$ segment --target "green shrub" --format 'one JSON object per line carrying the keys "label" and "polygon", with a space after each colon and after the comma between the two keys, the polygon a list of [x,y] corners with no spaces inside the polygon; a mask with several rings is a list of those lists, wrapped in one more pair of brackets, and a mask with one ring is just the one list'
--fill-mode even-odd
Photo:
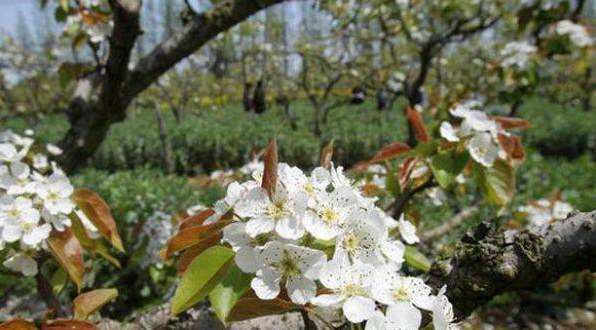
{"label": "green shrub", "polygon": [[[277,108],[269,109],[263,116],[243,112],[239,107],[233,106],[217,110],[206,110],[197,115],[190,115],[178,124],[169,113],[165,114],[170,139],[175,157],[178,173],[190,173],[207,172],[217,168],[234,167],[240,166],[250,160],[250,154],[264,148],[273,136],[277,136],[281,160],[306,168],[317,165],[320,148],[330,140],[335,139],[335,161],[346,166],[369,157],[384,144],[403,138],[405,125],[401,112],[397,110],[380,113],[369,104],[336,108],[331,112],[320,139],[311,133],[313,110],[307,105],[299,103],[294,105],[297,129],[292,131],[289,122]],[[154,114],[149,109],[121,123],[114,125],[95,157],[94,163],[97,168],[112,170],[127,169],[143,166],[162,167],[161,144]]]}
{"label": "green shrub", "polygon": [[195,204],[213,202],[213,198],[203,192],[188,185],[187,178],[163,174],[159,169],[138,168],[134,170],[117,172],[112,174],[92,169],[85,170],[72,178],[73,184],[78,187],[88,188],[96,192],[106,200],[110,206],[114,216],[119,222],[133,223],[140,219],[145,219],[157,211],[169,213],[180,212]]}
{"label": "green shrub", "polygon": [[596,162],[588,156],[581,157],[572,161],[564,158],[549,158],[541,156],[539,153],[530,153],[529,157],[523,165],[517,170],[517,185],[518,189],[515,200],[516,203],[524,203],[530,199],[535,199],[547,197],[554,189],[560,189],[565,199],[571,203],[574,207],[582,211],[590,211],[596,209],[596,169]]}
{"label": "green shrub", "polygon": [[523,107],[520,115],[532,122],[533,127],[524,134],[526,144],[535,148],[542,154],[546,156],[560,156],[570,158],[578,157],[588,152],[592,157],[596,156],[596,131],[593,124],[596,123],[596,111],[586,112],[582,111],[577,108],[568,108],[544,101],[535,99],[529,101],[527,105]]}

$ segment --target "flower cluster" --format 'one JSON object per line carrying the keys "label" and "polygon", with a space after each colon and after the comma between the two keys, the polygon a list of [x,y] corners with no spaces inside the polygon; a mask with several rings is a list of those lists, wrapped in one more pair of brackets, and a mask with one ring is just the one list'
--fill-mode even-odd
{"label": "flower cluster", "polygon": [[506,136],[510,134],[502,129],[499,123],[490,118],[483,112],[477,109],[480,104],[474,101],[469,101],[457,105],[450,110],[451,115],[462,119],[461,124],[457,127],[446,121],[441,123],[440,130],[441,136],[449,142],[455,143],[460,141],[464,142],[467,149],[473,159],[478,163],[486,167],[491,167],[497,158],[497,157],[506,158],[506,153],[500,148],[499,139],[499,134]]}
{"label": "flower cluster", "polygon": [[520,211],[526,214],[530,226],[540,226],[559,220],[565,219],[574,209],[570,204],[555,198],[549,199],[541,199],[529,202],[528,204],[519,208]]}
{"label": "flower cluster", "polygon": [[257,296],[263,300],[274,299],[284,291],[293,303],[303,305],[309,303],[316,306],[341,310],[349,322],[358,323],[368,320],[367,329],[419,328],[423,309],[434,314],[438,324],[445,324],[441,329],[451,326],[450,305],[443,295],[433,296],[430,289],[421,279],[400,274],[406,248],[404,243],[413,244],[419,241],[413,224],[403,219],[395,220],[375,205],[374,200],[363,196],[355,185],[344,175],[342,167],[327,169],[320,167],[313,170],[309,176],[297,168],[280,162],[277,168],[277,176],[273,189],[264,189],[260,183],[263,173],[259,166],[251,176],[255,179],[242,183],[234,182],[228,186],[227,196],[215,204],[215,218],[225,215],[233,219],[223,230],[223,241],[231,246],[235,252],[235,263],[242,271],[255,274],[251,286]]}
{"label": "flower cluster", "polygon": [[569,20],[564,20],[557,22],[555,30],[558,35],[568,36],[572,43],[578,47],[582,48],[591,46],[593,43],[592,39],[584,26],[574,23]]}
{"label": "flower cluster", "polygon": [[65,33],[71,34],[75,34],[81,31],[86,34],[89,39],[92,43],[100,43],[105,40],[110,35],[113,28],[113,22],[109,17],[109,7],[106,2],[95,0],[85,0],[78,3],[78,8],[72,10],[66,18]]}
{"label": "flower cluster", "polygon": [[500,53],[502,60],[501,65],[506,68],[512,68],[525,69],[529,64],[533,54],[537,53],[537,48],[526,41],[514,41],[506,44]]}
{"label": "flower cluster", "polygon": [[[3,265],[12,270],[20,272],[27,276],[34,276],[37,272],[37,264],[33,258],[37,251],[46,248],[46,241],[52,230],[62,231],[71,225],[69,215],[73,212],[78,212],[70,197],[74,189],[66,175],[53,162],[49,162],[47,156],[39,151],[32,138],[21,136],[6,130],[0,134],[0,250],[10,248],[9,257],[3,261]],[[57,154],[61,152],[57,147],[48,144],[46,148],[48,153]]]}

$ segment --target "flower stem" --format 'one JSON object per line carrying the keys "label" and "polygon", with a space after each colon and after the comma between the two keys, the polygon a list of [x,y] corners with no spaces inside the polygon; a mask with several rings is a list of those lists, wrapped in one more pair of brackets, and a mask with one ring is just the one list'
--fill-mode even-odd
{"label": "flower stem", "polygon": [[37,289],[38,293],[42,300],[46,303],[48,310],[47,317],[54,316],[61,316],[62,312],[60,307],[60,303],[58,299],[54,293],[49,281],[45,278],[41,272],[38,272],[36,276]]}
{"label": "flower stem", "polygon": [[307,330],[317,330],[318,328],[316,324],[310,318],[307,311],[303,309],[301,309],[300,312],[302,316],[304,323],[304,329]]}

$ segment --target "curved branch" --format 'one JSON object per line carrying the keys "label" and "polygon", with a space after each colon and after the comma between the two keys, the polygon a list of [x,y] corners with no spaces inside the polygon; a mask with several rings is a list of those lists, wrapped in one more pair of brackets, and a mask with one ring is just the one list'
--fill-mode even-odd
{"label": "curved branch", "polygon": [[420,234],[421,241],[426,242],[431,241],[444,235],[461,224],[463,222],[471,216],[477,213],[480,209],[478,204],[465,208],[458,213],[454,215],[451,219],[438,226]]}
{"label": "curved branch", "polygon": [[286,0],[262,0],[258,1],[250,0],[229,0],[223,2],[210,11],[195,15],[182,29],[158,45],[146,56],[140,60],[125,82],[123,93],[128,99],[132,98],[147,88],[161,75],[170,69],[180,61],[193,53],[213,37],[243,21],[255,13],[261,10],[278,3],[284,2]]}
{"label": "curved branch", "polygon": [[451,259],[435,262],[432,266],[428,283],[436,288],[447,285],[447,295],[454,307],[454,311],[457,319],[463,319],[496,296],[504,292],[531,289],[553,282],[565,274],[585,270],[596,271],[596,211],[574,214],[566,219],[533,229],[526,229],[518,232],[497,230],[494,223],[484,222],[463,237]]}
{"label": "curved branch", "polygon": [[110,49],[104,72],[96,72],[79,80],[69,107],[70,129],[59,143],[64,152],[60,159],[61,167],[70,174],[84,164],[95,152],[107,134],[111,124],[124,120],[126,116],[126,109],[133,99],[152,84],[164,73],[197,50],[214,37],[263,9],[286,0],[225,0],[210,11],[199,14],[191,14],[183,28],[168,39],[159,44],[130,71],[128,69],[132,49],[140,32],[139,23],[141,0],[109,0],[114,16],[114,28],[110,37]]}

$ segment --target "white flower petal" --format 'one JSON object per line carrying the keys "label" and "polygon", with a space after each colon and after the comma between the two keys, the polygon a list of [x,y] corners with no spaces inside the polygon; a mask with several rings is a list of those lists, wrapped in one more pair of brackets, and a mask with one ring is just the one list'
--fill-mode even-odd
{"label": "white flower petal", "polygon": [[283,218],[277,221],[275,228],[276,232],[283,238],[295,240],[301,238],[304,234],[305,231],[304,228],[297,218],[292,216],[290,217]]}
{"label": "white flower petal", "polygon": [[372,317],[367,320],[365,330],[390,330],[387,328],[386,319],[382,312],[377,310],[378,311],[375,311]]}
{"label": "white flower petal", "polygon": [[358,296],[354,296],[349,298],[344,302],[343,306],[343,310],[344,314],[349,321],[353,323],[359,323],[364,321],[373,316],[375,309],[375,302],[371,299],[366,297]]}
{"label": "white flower petal", "polygon": [[342,301],[343,303],[344,298],[342,295],[336,294],[321,294],[321,295],[314,297],[311,301],[311,303],[317,306],[324,307],[331,307],[338,306]]}
{"label": "white flower petal", "polygon": [[388,259],[397,264],[400,265],[404,262],[405,249],[405,245],[401,242],[396,240],[385,240],[381,245],[381,249],[384,254]]}
{"label": "white flower petal", "polygon": [[448,141],[451,142],[456,142],[460,140],[460,138],[458,137],[456,129],[448,122],[442,122],[441,126],[440,127],[440,135]]}
{"label": "white flower petal", "polygon": [[235,258],[235,263],[243,272],[248,273],[255,273],[257,270],[259,265],[257,259],[257,255],[255,249],[248,247],[242,247],[236,251]]}
{"label": "white flower petal", "polygon": [[420,241],[417,235],[416,234],[416,227],[410,222],[406,220],[404,220],[403,216],[403,214],[398,223],[398,227],[402,238],[406,243],[410,244],[414,244]]}
{"label": "white flower petal", "polygon": [[250,220],[246,223],[246,232],[249,236],[254,238],[260,234],[268,233],[274,230],[275,226],[275,222],[270,218],[264,217],[255,218]]}
{"label": "white flower petal", "polygon": [[306,278],[302,276],[289,276],[287,282],[286,286],[288,295],[292,301],[297,304],[303,305],[305,304],[315,297],[316,291],[316,285],[314,281]]}
{"label": "white flower petal", "polygon": [[23,237],[23,243],[24,243],[30,246],[34,246],[40,243],[44,240],[48,238],[51,231],[51,225],[47,224],[43,224],[43,225],[35,228],[29,232],[24,234]]}
{"label": "white flower petal", "polygon": [[421,312],[410,303],[408,302],[399,302],[388,307],[387,312],[387,319],[393,324],[399,326],[399,329],[410,330],[414,330],[419,329],[422,319]]}
{"label": "white flower petal", "polygon": [[251,287],[259,298],[264,300],[268,300],[273,299],[279,295],[280,291],[280,282],[281,278],[280,274],[273,270],[269,268],[265,268],[257,271],[257,276],[251,282]]}

